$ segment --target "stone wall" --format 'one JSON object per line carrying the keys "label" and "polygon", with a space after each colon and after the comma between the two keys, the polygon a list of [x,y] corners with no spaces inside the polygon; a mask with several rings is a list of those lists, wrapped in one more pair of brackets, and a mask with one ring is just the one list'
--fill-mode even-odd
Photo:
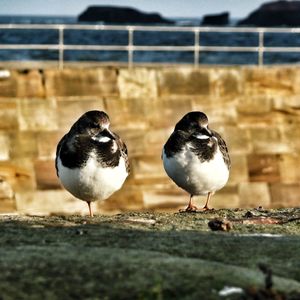
{"label": "stone wall", "polygon": [[[34,214],[57,213],[88,213],[84,202],[75,199],[61,187],[56,177],[54,159],[57,142],[81,114],[92,109],[105,110],[110,116],[113,130],[121,136],[128,146],[132,172],[122,189],[105,202],[94,204],[100,212],[116,212],[128,210],[176,210],[187,205],[188,195],[173,184],[164,172],[160,158],[162,146],[172,131],[176,122],[189,110],[202,110],[208,115],[212,128],[220,132],[228,143],[232,161],[231,177],[228,184],[212,198],[211,205],[216,208],[263,207],[279,207],[300,206],[300,67],[202,67],[195,69],[191,67],[170,67],[132,68],[104,67],[102,68],[68,69],[61,71],[56,69],[10,70],[10,77],[0,79],[0,212],[17,212]],[[199,206],[203,205],[205,198],[200,196],[197,200]]]}

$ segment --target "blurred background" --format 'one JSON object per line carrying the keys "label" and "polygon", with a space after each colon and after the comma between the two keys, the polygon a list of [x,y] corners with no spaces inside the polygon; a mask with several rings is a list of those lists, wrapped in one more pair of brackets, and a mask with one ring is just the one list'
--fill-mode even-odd
{"label": "blurred background", "polygon": [[[104,110],[110,115],[113,130],[119,134],[128,146],[132,172],[122,189],[105,202],[93,204],[98,213],[114,213],[132,210],[176,211],[187,204],[189,195],[172,183],[163,170],[161,155],[162,148],[178,120],[188,111],[199,110],[207,114],[212,128],[220,132],[228,144],[232,160],[231,176],[227,186],[213,196],[211,203],[214,208],[292,207],[299,206],[300,188],[300,70],[298,64],[300,60],[300,1],[242,1],[238,0],[186,1],[87,1],[73,1],[1,0],[0,14],[0,213],[57,214],[87,214],[86,203],[76,199],[61,187],[56,177],[54,161],[57,143],[75,121],[85,112],[92,109]],[[199,206],[203,205],[206,197],[198,197],[196,201]]]}

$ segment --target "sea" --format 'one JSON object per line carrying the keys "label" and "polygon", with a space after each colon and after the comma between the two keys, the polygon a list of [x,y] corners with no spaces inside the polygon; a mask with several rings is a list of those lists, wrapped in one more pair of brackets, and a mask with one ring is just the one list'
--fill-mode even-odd
{"label": "sea", "polygon": [[[64,45],[128,45],[128,33],[123,31],[64,30]],[[59,38],[57,30],[30,29],[0,29],[0,44],[58,44]],[[135,31],[134,36],[134,45],[147,46],[194,46],[194,32],[145,32]],[[200,32],[199,43],[203,46],[246,46],[257,47],[259,38],[257,33],[232,33]],[[194,64],[194,53],[182,51],[134,51],[133,56],[133,63]],[[258,54],[254,52],[211,52],[201,51],[199,57],[199,64],[230,65],[256,65],[258,61]],[[106,51],[64,50],[64,62],[105,62],[124,63],[128,61],[128,51]],[[24,50],[0,49],[0,61],[57,61],[59,57],[58,50]],[[89,24],[78,22],[76,17],[62,16],[0,16],[0,24]],[[275,47],[300,47],[300,34],[292,33],[265,33],[264,45]],[[265,52],[263,58],[264,64],[294,64],[300,62],[300,52],[291,52],[273,53]],[[198,26],[202,23],[200,18],[174,18],[175,26]],[[230,26],[235,26],[238,20],[233,20]],[[93,25],[102,23],[89,23]]]}

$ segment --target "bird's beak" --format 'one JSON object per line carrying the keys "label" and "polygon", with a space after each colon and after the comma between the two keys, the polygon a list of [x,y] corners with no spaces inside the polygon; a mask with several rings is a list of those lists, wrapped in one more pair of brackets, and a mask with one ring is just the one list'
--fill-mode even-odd
{"label": "bird's beak", "polygon": [[105,128],[105,129],[100,133],[102,137],[103,136],[110,138],[110,139],[114,140],[116,139],[114,135],[110,130]]}

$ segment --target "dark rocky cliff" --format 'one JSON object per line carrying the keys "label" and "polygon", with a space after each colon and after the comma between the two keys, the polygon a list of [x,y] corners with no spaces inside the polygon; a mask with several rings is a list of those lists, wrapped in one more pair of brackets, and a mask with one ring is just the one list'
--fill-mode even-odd
{"label": "dark rocky cliff", "polygon": [[223,13],[211,15],[206,15],[203,17],[203,21],[202,21],[201,25],[228,25],[229,21],[229,13],[227,12],[223,12]]}
{"label": "dark rocky cliff", "polygon": [[142,12],[132,8],[126,7],[102,6],[90,6],[82,13],[78,16],[78,21],[94,22],[117,23],[121,24],[126,23],[150,24],[154,23],[169,24],[173,24],[174,22],[170,20],[166,19],[162,17],[157,13],[148,13]]}
{"label": "dark rocky cliff", "polygon": [[300,1],[285,1],[281,0],[279,1],[275,1],[266,3],[261,6],[247,17],[239,22],[238,25],[244,25],[263,26],[267,27],[284,26],[300,26]]}

